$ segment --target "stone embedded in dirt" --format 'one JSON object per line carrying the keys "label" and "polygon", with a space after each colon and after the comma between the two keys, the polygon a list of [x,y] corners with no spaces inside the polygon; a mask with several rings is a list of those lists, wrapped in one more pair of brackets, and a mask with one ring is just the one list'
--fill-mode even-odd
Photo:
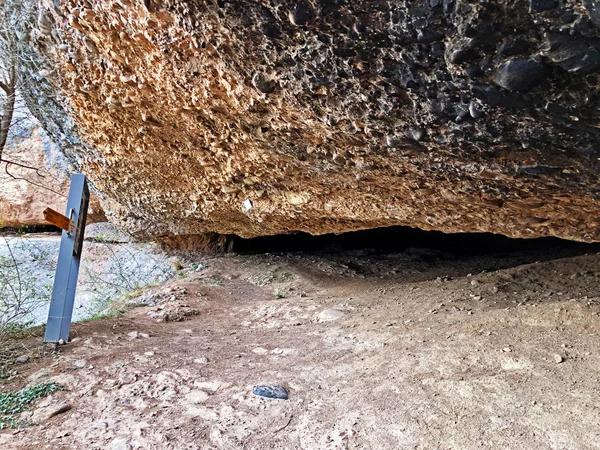
{"label": "stone embedded in dirt", "polygon": [[136,331],[131,331],[133,332],[127,333],[127,336],[131,339],[136,339],[138,336],[138,332]]}
{"label": "stone embedded in dirt", "polygon": [[121,437],[117,437],[110,442],[107,447],[107,450],[129,450],[133,449],[133,447],[129,442],[130,438]]}
{"label": "stone embedded in dirt", "polygon": [[564,362],[564,357],[562,355],[558,354],[554,354],[553,357],[554,361],[558,364]]}
{"label": "stone embedded in dirt", "polygon": [[193,390],[186,394],[186,398],[189,402],[198,404],[199,403],[204,403],[209,398],[209,394],[208,394],[204,391],[197,389],[199,390]]}
{"label": "stone embedded in dirt", "polygon": [[81,368],[85,367],[86,363],[86,360],[84,359],[80,359],[73,362],[73,366],[77,368]]}
{"label": "stone embedded in dirt", "polygon": [[32,422],[37,423],[46,421],[55,416],[68,411],[72,408],[71,404],[68,402],[63,402],[56,405],[51,405],[46,407],[42,407],[35,410],[32,416]]}
{"label": "stone embedded in dirt", "polygon": [[514,58],[500,65],[494,74],[494,82],[505,89],[512,91],[524,91],[532,89],[542,83],[548,77],[549,69],[543,64],[533,59],[527,58]]}
{"label": "stone embedded in dirt", "polygon": [[252,392],[255,395],[268,398],[288,400],[288,394],[285,388],[281,386],[277,385],[269,386],[265,385],[261,385],[255,387]]}
{"label": "stone embedded in dirt", "polygon": [[537,12],[541,12],[551,10],[557,7],[558,5],[558,0],[530,0],[530,5],[532,10]]}
{"label": "stone embedded in dirt", "polygon": [[158,322],[181,322],[185,320],[191,316],[199,315],[200,311],[196,309],[188,307],[187,305],[181,305],[163,309],[158,309],[158,311],[152,312],[148,314]]}
{"label": "stone embedded in dirt", "polygon": [[22,355],[18,357],[15,360],[16,363],[22,363],[20,364],[26,363],[29,359],[30,358],[26,355]]}
{"label": "stone embedded in dirt", "polygon": [[201,358],[196,358],[194,361],[194,363],[199,364],[207,364],[209,363],[209,359],[206,357],[199,357]]}
{"label": "stone embedded in dirt", "polygon": [[321,322],[333,321],[338,319],[342,317],[344,314],[344,312],[339,310],[339,309],[332,308],[323,311],[318,314],[317,317],[318,321]]}

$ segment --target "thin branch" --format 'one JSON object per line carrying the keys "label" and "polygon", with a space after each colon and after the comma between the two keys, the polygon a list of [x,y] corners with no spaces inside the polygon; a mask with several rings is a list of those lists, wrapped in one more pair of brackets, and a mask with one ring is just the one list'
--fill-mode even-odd
{"label": "thin branch", "polygon": [[[8,176],[14,180],[22,180],[32,185],[49,191],[63,198],[67,198],[67,196],[46,186],[42,185],[31,180],[26,178],[16,176],[9,172],[9,163],[5,167],[5,172]],[[39,177],[45,177],[39,173],[40,168],[36,168],[22,165],[19,166],[23,167],[27,167],[26,168],[35,170]],[[0,162],[8,162],[5,160],[0,160]],[[11,164],[15,164],[19,165],[20,164],[9,162]]]}
{"label": "thin branch", "polygon": [[[45,176],[40,173],[41,168],[37,167],[30,166],[16,162],[9,160],[3,159],[5,158],[0,157],[0,163],[6,163],[6,169],[7,171],[9,165],[15,165],[19,167],[36,171],[36,174],[41,177],[44,178]],[[12,176],[12,175],[7,172],[8,176]]]}

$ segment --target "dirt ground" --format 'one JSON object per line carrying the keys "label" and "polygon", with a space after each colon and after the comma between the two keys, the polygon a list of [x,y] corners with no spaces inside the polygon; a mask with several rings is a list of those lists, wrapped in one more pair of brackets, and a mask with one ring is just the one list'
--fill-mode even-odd
{"label": "dirt ground", "polygon": [[[144,295],[142,300],[152,305],[133,309],[122,317],[74,325],[71,344],[61,347],[58,354],[17,366],[21,373],[0,386],[1,390],[54,380],[68,388],[42,400],[23,417],[41,423],[18,431],[0,432],[0,449],[443,449],[600,449],[600,253],[578,255],[559,249],[467,256],[414,248],[391,254],[363,249],[353,251],[229,256],[197,260],[204,265],[180,271],[181,277]],[[281,384],[289,391],[289,400],[264,399],[251,394],[254,385]],[[65,400],[73,406],[69,411],[45,420],[52,408]]]}

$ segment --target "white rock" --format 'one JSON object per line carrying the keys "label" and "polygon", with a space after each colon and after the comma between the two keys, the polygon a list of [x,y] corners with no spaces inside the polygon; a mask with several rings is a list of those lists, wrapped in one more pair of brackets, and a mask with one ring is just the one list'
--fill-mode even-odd
{"label": "white rock", "polygon": [[323,322],[332,321],[336,320],[340,318],[344,315],[344,312],[334,308],[332,308],[323,311],[319,313],[317,317],[318,321]]}

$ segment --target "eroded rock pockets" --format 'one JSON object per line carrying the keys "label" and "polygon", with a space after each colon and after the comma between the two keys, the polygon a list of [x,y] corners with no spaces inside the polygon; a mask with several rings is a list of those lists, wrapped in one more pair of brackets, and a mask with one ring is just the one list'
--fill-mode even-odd
{"label": "eroded rock pockets", "polygon": [[111,199],[113,219],[138,235],[191,234],[212,231],[250,237],[299,230],[316,234],[393,225],[407,225],[450,232],[487,231],[517,237],[554,236],[587,241],[600,240],[600,223],[596,220],[599,203],[598,71],[600,67],[599,4],[595,1],[532,0],[527,2],[444,0],[410,1],[187,1],[139,2],[106,0],[95,2],[70,0],[41,7],[50,19],[30,41],[57,70],[53,80],[83,144],[72,147],[79,165]]}

